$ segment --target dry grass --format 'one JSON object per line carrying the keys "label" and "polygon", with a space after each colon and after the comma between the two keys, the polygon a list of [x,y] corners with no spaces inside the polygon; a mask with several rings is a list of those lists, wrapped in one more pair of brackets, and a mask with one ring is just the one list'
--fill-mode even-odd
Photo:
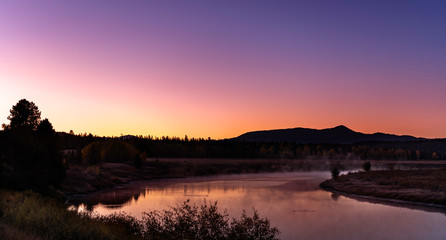
{"label": "dry grass", "polygon": [[[0,191],[0,220],[3,224],[0,233],[6,236],[0,239],[62,239],[66,240],[73,239],[133,239],[121,224],[105,223],[99,219],[90,218],[88,215],[79,215],[75,212],[67,211],[65,205],[53,199],[43,197],[30,191],[22,192]],[[135,237],[134,239],[142,239],[142,238]]]}
{"label": "dry grass", "polygon": [[117,213],[107,216],[101,216],[94,214],[79,214],[74,211],[67,210],[64,204],[54,199],[44,197],[31,191],[19,192],[0,190],[0,239],[41,240],[39,239],[64,240],[90,239],[99,240],[103,239],[112,240],[124,239],[129,240],[157,239],[161,240],[194,239],[210,240],[214,239],[227,240],[249,239],[258,240],[278,240],[279,229],[270,226],[270,221],[266,218],[260,218],[255,210],[252,217],[243,213],[240,219],[230,219],[226,211],[219,212],[216,201],[214,204],[205,202],[200,206],[191,205],[188,201],[183,204],[161,212],[156,211],[145,213],[142,221],[124,213]]}
{"label": "dry grass", "polygon": [[351,194],[363,195],[370,196],[417,202],[430,203],[442,205],[446,205],[446,169],[430,169],[428,170],[405,170],[383,171],[377,171],[350,173],[346,175],[339,176],[336,180],[331,179],[321,183],[321,187]]}
{"label": "dry grass", "polygon": [[0,239],[17,240],[40,240],[42,239],[33,234],[24,232],[23,230],[17,228],[7,224],[0,222]]}

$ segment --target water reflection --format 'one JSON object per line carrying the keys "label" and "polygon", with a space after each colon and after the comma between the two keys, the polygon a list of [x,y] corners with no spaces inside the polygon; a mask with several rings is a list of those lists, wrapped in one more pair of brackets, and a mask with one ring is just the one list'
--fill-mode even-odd
{"label": "water reflection", "polygon": [[336,193],[332,193],[331,195],[331,199],[335,201],[339,201],[338,200],[340,196],[340,194]]}
{"label": "water reflection", "polygon": [[92,210],[102,214],[108,214],[118,211],[124,211],[139,218],[144,211],[165,209],[169,206],[174,206],[190,199],[192,203],[201,204],[203,200],[218,201],[219,208],[226,208],[231,216],[239,217],[244,209],[250,211],[254,208],[259,211],[260,215],[271,219],[271,223],[282,231],[281,239],[433,239],[445,239],[446,233],[446,217],[443,211],[434,208],[391,204],[378,204],[367,199],[354,199],[319,189],[318,184],[330,176],[328,172],[300,173],[282,173],[224,176],[180,179],[158,180],[132,183],[120,189],[90,195],[73,200],[79,210]]}

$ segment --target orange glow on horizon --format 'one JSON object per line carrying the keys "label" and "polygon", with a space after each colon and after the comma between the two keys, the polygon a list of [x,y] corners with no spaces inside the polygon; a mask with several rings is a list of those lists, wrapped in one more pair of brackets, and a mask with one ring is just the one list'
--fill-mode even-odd
{"label": "orange glow on horizon", "polygon": [[[340,6],[340,12],[332,11],[331,2],[324,7],[308,3],[297,5],[290,3],[251,6],[247,12],[242,3],[226,2],[218,7],[212,3],[183,3],[173,4],[140,2],[128,5],[111,2],[100,7],[93,3],[75,5],[50,1],[39,4],[22,4],[9,0],[0,10],[0,28],[3,32],[0,47],[0,123],[6,123],[10,108],[22,98],[35,102],[42,112],[42,117],[49,119],[57,131],[81,133],[86,132],[101,136],[139,135],[168,136],[221,139],[234,137],[249,131],[302,127],[320,129],[344,125],[356,131],[367,133],[381,132],[432,138],[446,138],[445,82],[443,31],[446,21],[435,21],[446,15],[419,3],[419,8],[401,10],[397,15],[383,11],[389,7],[371,8],[359,3],[357,12]],[[426,16],[422,15],[415,21],[412,16],[420,9],[425,9]],[[361,11],[377,13],[357,16]],[[376,16],[387,16],[377,21]],[[355,36],[351,34],[361,29]]]}

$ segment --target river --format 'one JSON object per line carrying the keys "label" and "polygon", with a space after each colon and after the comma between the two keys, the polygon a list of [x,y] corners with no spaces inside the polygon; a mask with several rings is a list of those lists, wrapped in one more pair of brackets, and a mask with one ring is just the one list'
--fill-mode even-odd
{"label": "river", "polygon": [[227,209],[231,217],[239,217],[244,209],[251,215],[253,207],[259,212],[260,216],[270,218],[272,226],[276,226],[281,230],[280,238],[285,240],[292,239],[440,239],[446,239],[446,210],[441,208],[427,207],[403,204],[399,204],[363,199],[354,199],[322,190],[318,187],[319,183],[330,177],[329,172],[293,172],[289,173],[270,173],[229,175],[206,177],[194,177],[182,179],[163,179],[147,181],[134,182],[115,189],[87,195],[76,199],[77,203],[74,207],[81,211],[89,210],[104,214],[123,211],[139,218],[144,211],[161,210],[188,200],[198,205],[202,204],[204,200],[217,201],[220,209]]}

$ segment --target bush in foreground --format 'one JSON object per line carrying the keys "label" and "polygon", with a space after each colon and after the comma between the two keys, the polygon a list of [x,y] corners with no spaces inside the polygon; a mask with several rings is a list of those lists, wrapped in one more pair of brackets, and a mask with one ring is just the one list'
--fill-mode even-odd
{"label": "bush in foreground", "polygon": [[217,203],[212,204],[205,202],[199,207],[192,205],[187,201],[168,210],[145,213],[143,219],[139,220],[125,213],[118,213],[107,216],[102,216],[92,213],[79,214],[74,211],[67,210],[65,205],[53,199],[43,197],[39,194],[30,191],[22,192],[0,191],[0,224],[19,229],[25,233],[35,237],[35,239],[120,239],[161,239],[165,240],[174,239],[222,239],[273,240],[278,239],[279,230],[275,227],[271,227],[268,219],[260,218],[256,210],[251,218],[244,212],[241,218],[230,221],[226,210],[222,212],[218,211]]}
{"label": "bush in foreground", "polygon": [[279,230],[275,227],[271,227],[268,219],[260,218],[256,210],[250,218],[244,211],[240,219],[233,219],[230,223],[228,214],[226,210],[221,213],[218,211],[217,202],[213,203],[206,202],[200,207],[192,205],[187,201],[182,204],[162,212],[156,211],[143,214],[144,236],[148,239],[219,239],[223,240],[227,239],[236,240],[273,240],[278,239]]}
{"label": "bush in foreground", "polygon": [[38,239],[68,240],[73,239],[130,239],[122,229],[112,225],[102,222],[97,219],[91,218],[87,215],[80,215],[75,212],[66,210],[66,206],[62,203],[53,199],[43,197],[39,194],[30,191],[18,192],[0,191],[0,222],[19,229],[29,235],[33,235]]}

